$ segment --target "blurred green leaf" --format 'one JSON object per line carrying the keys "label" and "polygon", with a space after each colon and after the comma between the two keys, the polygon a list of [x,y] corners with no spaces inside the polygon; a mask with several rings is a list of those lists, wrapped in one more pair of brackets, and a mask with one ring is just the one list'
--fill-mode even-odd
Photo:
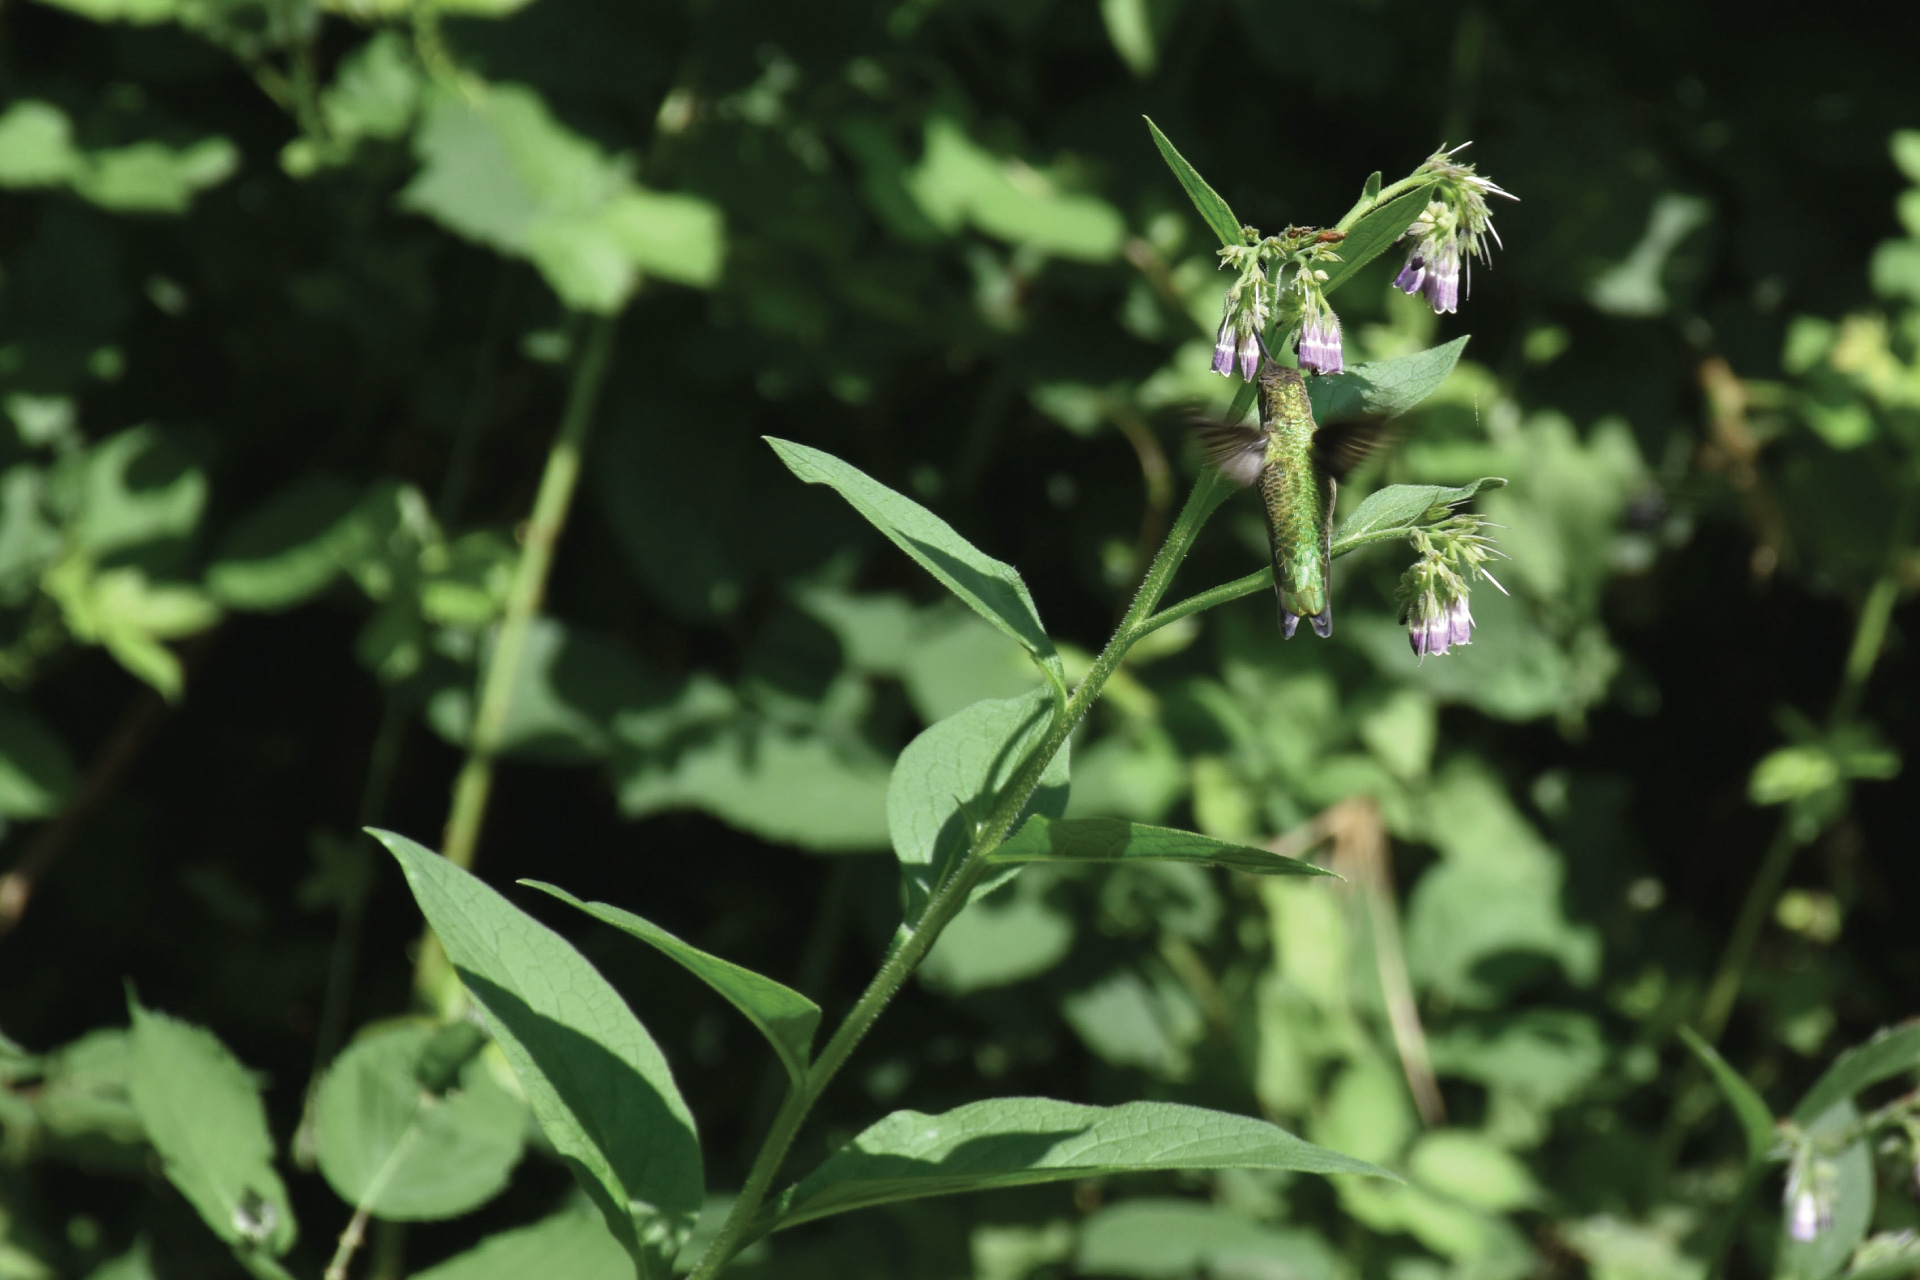
{"label": "blurred green leaf", "polygon": [[1463,486],[1451,487],[1432,485],[1392,485],[1373,492],[1334,530],[1331,553],[1337,556],[1366,543],[1400,537],[1415,526],[1430,522],[1435,512],[1469,500],[1482,490],[1497,488],[1507,483],[1503,478],[1485,477]]}
{"label": "blurred green leaf", "polygon": [[822,1017],[819,1007],[805,997],[774,980],[696,948],[637,915],[607,904],[583,901],[555,886],[532,879],[520,882],[539,889],[660,950],[710,986],[738,1009],[770,1042],[797,1088],[805,1082],[813,1039]]}
{"label": "blurred green leaf", "polygon": [[1286,1276],[1291,1280],[1335,1280],[1343,1274],[1339,1256],[1315,1231],[1271,1226],[1225,1205],[1194,1200],[1143,1198],[1124,1200],[1099,1209],[1084,1221],[1074,1261],[1077,1274],[1129,1277],[1139,1280],[1184,1280],[1197,1275],[1220,1277]]}
{"label": "blurred green leaf", "polygon": [[630,817],[681,807],[698,808],[765,839],[826,852],[867,851],[886,847],[889,765],[880,753],[862,740],[804,732],[765,719],[736,715],[678,733],[660,746],[629,748],[624,741],[615,748],[613,762],[621,810]]}
{"label": "blurred green leaf", "polygon": [[1140,1101],[1104,1109],[1038,1098],[1000,1098],[973,1103],[936,1116],[901,1110],[868,1128],[769,1206],[760,1220],[766,1230],[776,1230],[839,1213],[902,1200],[1146,1170],[1248,1168],[1287,1170],[1320,1174],[1347,1173],[1393,1177],[1373,1165],[1310,1144],[1265,1121],[1183,1105]]}
{"label": "blurred green leaf", "polygon": [[1773,1143],[1775,1124],[1773,1113],[1755,1089],[1728,1064],[1715,1048],[1689,1027],[1682,1026],[1676,1029],[1681,1039],[1709,1070],[1739,1122],[1746,1141],[1749,1167],[1755,1166],[1765,1159]]}
{"label": "blurred green leaf", "polygon": [[423,170],[399,196],[402,207],[429,215],[456,233],[508,255],[530,259],[564,301],[579,309],[607,314],[619,311],[646,271],[676,282],[705,287],[719,279],[725,236],[718,210],[696,196],[651,192],[633,183],[626,166],[556,121],[538,93],[516,85],[493,85],[458,92],[442,89],[431,94],[414,144]]}
{"label": "blurred green leaf", "polygon": [[206,503],[207,481],[204,472],[169,435],[152,427],[138,427],[115,434],[92,448],[80,462],[69,500],[75,509],[67,530],[72,539],[97,557],[145,549],[151,544],[184,541],[196,530]]}
{"label": "blurred green leaf", "polygon": [[350,483],[333,476],[322,474],[305,477],[262,504],[232,528],[206,572],[207,589],[218,602],[231,608],[272,612],[292,608],[325,590],[341,573],[350,531],[347,523],[362,496]]}
{"label": "blurred green leaf", "polygon": [[481,1059],[468,1059],[453,1090],[436,1092],[422,1085],[419,1066],[436,1033],[433,1027],[414,1025],[379,1031],[353,1042],[327,1070],[316,1102],[317,1155],[321,1171],[334,1190],[348,1205],[369,1207],[374,1216],[391,1221],[426,1221],[456,1216],[480,1206],[503,1189],[522,1152],[525,1111],[519,1100],[498,1085]]}
{"label": "blurred green leaf", "polygon": [[1145,117],[1154,144],[1209,228],[1225,247],[1243,244],[1242,226],[1227,204],[1181,155],[1150,118]]}
{"label": "blurred green leaf", "polygon": [[1053,819],[1036,813],[1003,843],[986,856],[989,863],[1167,861],[1214,865],[1257,875],[1329,876],[1330,872],[1311,863],[1193,833],[1110,818]]}
{"label": "blurred green leaf", "polygon": [[1345,239],[1337,246],[1341,261],[1326,268],[1327,277],[1322,284],[1323,293],[1330,294],[1362,267],[1389,248],[1421,214],[1430,199],[1427,187],[1423,186],[1398,196],[1364,214],[1349,230]]}
{"label": "blurred green leaf", "polygon": [[1841,1054],[1814,1083],[1794,1109],[1793,1118],[1804,1127],[1809,1127],[1834,1107],[1872,1085],[1894,1076],[1920,1071],[1920,1020],[1910,1020],[1882,1030],[1869,1040]]}
{"label": "blurred green leaf", "polygon": [[1540,1203],[1542,1191],[1524,1163],[1480,1134],[1457,1129],[1431,1131],[1421,1136],[1407,1156],[1407,1173],[1427,1186],[1475,1208],[1507,1213]]}
{"label": "blurred green leaf", "polygon": [[527,1227],[494,1232],[465,1252],[414,1275],[410,1280],[525,1280],[529,1276],[546,1275],[574,1280],[630,1280],[634,1273],[632,1261],[596,1215],[581,1208],[563,1210]]}
{"label": "blurred green leaf", "polygon": [[959,996],[1020,982],[1052,969],[1071,949],[1077,924],[1069,913],[1047,899],[1051,884],[1042,876],[1031,873],[980,897],[946,926],[915,973],[925,985],[950,996]]}
{"label": "blurred green leaf", "polygon": [[979,614],[1025,648],[1048,675],[1049,680],[1064,698],[1065,679],[1060,659],[1044,629],[1023,579],[1013,567],[985,555],[930,511],[827,453],[768,436],[768,441],[791,470],[804,482],[831,486],[879,530]]}
{"label": "blurred green leaf", "polygon": [[1097,196],[1063,190],[1052,178],[1027,164],[1004,159],[977,145],[958,121],[936,113],[925,124],[925,151],[919,166],[905,177],[906,188],[927,218],[949,234],[968,221],[984,232],[1021,247],[1059,257],[1088,262],[1106,262],[1118,257],[1127,229],[1118,211]]}
{"label": "blurred green leaf", "polygon": [[240,152],[228,139],[215,137],[178,149],[151,142],[91,152],[71,178],[74,192],[102,208],[121,213],[185,214],[200,191],[223,183],[239,168]]}
{"label": "blurred green leaf", "polygon": [[64,742],[24,703],[11,695],[0,695],[0,816],[12,819],[46,818],[60,811],[78,790],[79,773]]}
{"label": "blurred green leaf", "polygon": [[296,1229],[288,1195],[273,1165],[274,1150],[258,1088],[246,1070],[210,1032],[148,1010],[129,994],[132,1101],[170,1179],[219,1238],[243,1253],[263,1248],[276,1256],[285,1254],[295,1241]]}
{"label": "blurred green leaf", "polygon": [[470,874],[401,835],[371,831],[398,859],[411,890],[521,1083],[538,1122],[630,1256],[641,1280],[664,1277],[704,1198],[701,1155],[695,1127],[659,1047],[609,984],[572,946]]}
{"label": "blurred green leaf", "polygon": [[[1038,689],[1020,698],[981,701],[923,731],[901,752],[889,779],[886,806],[889,833],[902,868],[906,922],[916,922],[932,894],[949,876],[972,844],[975,824],[984,819],[993,799],[1046,735],[1055,708],[1047,690]],[[1069,786],[1069,747],[1064,744],[1048,766],[1024,812],[1056,817],[1064,812]],[[1008,877],[988,877],[975,892],[976,898]]]}
{"label": "blurred green leaf", "polygon": [[83,161],[72,140],[72,128],[66,114],[51,104],[31,99],[13,102],[0,117],[0,186],[17,189],[61,186],[69,183]]}
{"label": "blurred green leaf", "polygon": [[1451,342],[1410,355],[1353,365],[1343,372],[1307,379],[1307,386],[1316,421],[1322,424],[1361,417],[1394,417],[1404,413],[1438,390],[1455,368],[1471,335],[1465,335]]}

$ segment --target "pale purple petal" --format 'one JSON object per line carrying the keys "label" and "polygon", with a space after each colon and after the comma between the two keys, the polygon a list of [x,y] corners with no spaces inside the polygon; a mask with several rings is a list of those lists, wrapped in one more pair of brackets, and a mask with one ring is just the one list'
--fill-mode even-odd
{"label": "pale purple petal", "polygon": [[1342,372],[1344,367],[1340,327],[1337,319],[1330,311],[1311,317],[1302,332],[1297,350],[1300,366],[1314,374],[1333,374]]}
{"label": "pale purple petal", "polygon": [[1231,376],[1235,354],[1235,342],[1230,322],[1223,322],[1217,334],[1212,366],[1212,371],[1225,376]]}
{"label": "pale purple petal", "polygon": [[1240,336],[1238,344],[1238,359],[1241,376],[1251,382],[1256,376],[1261,353],[1259,341],[1256,334],[1250,331]]}

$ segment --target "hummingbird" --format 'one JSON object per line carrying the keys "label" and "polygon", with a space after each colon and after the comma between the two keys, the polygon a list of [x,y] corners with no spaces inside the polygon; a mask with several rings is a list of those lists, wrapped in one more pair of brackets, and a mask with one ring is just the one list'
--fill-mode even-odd
{"label": "hummingbird", "polygon": [[1318,637],[1331,635],[1330,550],[1333,511],[1339,482],[1385,438],[1385,418],[1364,418],[1317,424],[1302,374],[1263,356],[1258,375],[1259,427],[1214,421],[1200,424],[1197,431],[1208,462],[1241,488],[1257,484],[1266,516],[1282,633],[1291,639],[1302,617],[1309,619]]}

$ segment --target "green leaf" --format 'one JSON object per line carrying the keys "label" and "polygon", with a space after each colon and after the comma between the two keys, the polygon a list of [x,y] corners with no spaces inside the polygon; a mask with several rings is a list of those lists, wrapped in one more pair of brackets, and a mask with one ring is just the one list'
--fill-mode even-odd
{"label": "green leaf", "polygon": [[422,171],[398,198],[403,207],[431,216],[453,232],[505,254],[530,260],[569,306],[601,313],[617,312],[638,285],[641,270],[702,288],[718,280],[724,251],[724,230],[718,209],[695,196],[647,191],[632,181],[626,164],[560,124],[535,91],[512,84],[442,89],[431,95],[414,142]]}
{"label": "green leaf", "polygon": [[1483,490],[1497,488],[1506,484],[1504,478],[1484,477],[1463,486],[1453,487],[1430,485],[1392,485],[1371,493],[1333,534],[1332,555],[1338,556],[1368,543],[1402,537],[1415,526],[1429,522],[1429,512],[1467,501]]}
{"label": "green leaf", "polygon": [[1064,698],[1065,678],[1061,661],[1045,631],[1024,581],[1013,567],[985,555],[932,512],[827,453],[773,437],[765,437],[785,463],[804,482],[831,486],[872,524],[983,617],[1024,647],[1037,661]]}
{"label": "green leaf", "polygon": [[1038,1098],[1001,1098],[976,1102],[939,1115],[898,1111],[864,1131],[785,1193],[762,1216],[767,1229],[776,1230],[835,1214],[902,1200],[1149,1170],[1266,1169],[1324,1174],[1347,1173],[1394,1177],[1374,1165],[1318,1147],[1264,1121],[1191,1106],[1152,1102],[1096,1107]]}
{"label": "green leaf", "polygon": [[1872,1151],[1863,1134],[1836,1152],[1827,1150],[1842,1134],[1857,1130],[1860,1117],[1852,1103],[1844,1098],[1804,1124],[1829,1167],[1832,1221],[1807,1241],[1793,1239],[1789,1230],[1790,1214],[1783,1214],[1779,1232],[1774,1275],[1777,1280],[1826,1280],[1841,1270],[1865,1236],[1874,1214],[1875,1186]]}
{"label": "green leaf", "polygon": [[338,477],[323,474],[306,477],[262,504],[235,526],[206,572],[207,589],[219,603],[238,609],[273,612],[289,609],[324,591],[340,575],[352,529],[350,521],[361,499],[360,490]]}
{"label": "green leaf", "polygon": [[704,1194],[701,1155],[693,1122],[656,1043],[604,978],[564,939],[515,907],[476,877],[403,836],[372,830],[399,862],[417,900],[512,1067],[544,1132],[633,1259],[641,1280],[663,1277],[698,1213]]}
{"label": "green leaf", "polygon": [[458,1089],[433,1091],[421,1082],[422,1057],[437,1037],[434,1027],[413,1024],[375,1033],[350,1045],[327,1070],[316,1103],[317,1155],[320,1169],[336,1193],[350,1205],[367,1207],[375,1217],[397,1222],[448,1218],[478,1207],[501,1190],[522,1153],[525,1111],[520,1101],[496,1083],[483,1060],[469,1057],[458,1077]]}
{"label": "green leaf", "polygon": [[[621,810],[631,818],[673,808],[697,808],[767,840],[825,852],[872,851],[887,844],[886,800],[889,772],[885,758],[861,739],[845,740],[797,730],[768,718],[738,715],[729,707],[718,722],[699,722],[661,734],[640,717],[615,720],[613,764]],[[680,702],[731,701],[731,692],[711,680],[695,680]]]}
{"label": "green leaf", "polygon": [[1817,1080],[1794,1109],[1793,1118],[1805,1127],[1839,1102],[1851,1098],[1865,1088],[1891,1077],[1920,1070],[1920,1019],[1912,1019],[1881,1031],[1868,1041],[1840,1055]]}
{"label": "green leaf", "polygon": [[79,773],[66,746],[24,702],[9,694],[0,696],[0,815],[13,820],[48,817],[62,809],[79,787]]}
{"label": "green leaf", "polygon": [[1341,261],[1327,267],[1327,278],[1322,285],[1323,293],[1330,294],[1362,267],[1390,247],[1420,215],[1429,200],[1425,185],[1403,194],[1363,215],[1348,231],[1346,239],[1337,246]]}
{"label": "green leaf", "polygon": [[12,103],[0,117],[0,187],[20,189],[62,186],[69,182],[83,161],[73,145],[71,124],[66,114],[53,105],[38,100],[23,100]]}
{"label": "green leaf", "polygon": [[1194,833],[1111,818],[1050,819],[1037,813],[1004,843],[987,855],[989,863],[1004,864],[1065,861],[1096,862],[1160,861],[1208,864],[1259,875],[1327,876],[1333,874],[1313,864],[1257,848],[1225,842]]}
{"label": "green leaf", "polygon": [[1085,262],[1106,262],[1118,258],[1126,238],[1126,223],[1114,206],[1094,195],[1061,189],[1048,174],[1032,166],[1005,159],[975,142],[959,122],[937,112],[926,121],[924,158],[905,178],[905,190],[933,226],[951,235],[966,221],[981,231],[1027,250]]}
{"label": "green leaf", "polygon": [[91,152],[71,180],[74,192],[95,204],[116,213],[186,214],[199,191],[220,184],[239,169],[239,149],[225,137],[210,137],[179,150],[153,141]]}
{"label": "green leaf", "polygon": [[1314,1230],[1281,1228],[1257,1221],[1247,1211],[1191,1199],[1145,1198],[1121,1201],[1094,1212],[1081,1227],[1073,1274],[1126,1277],[1142,1280],[1186,1280],[1190,1277],[1273,1277],[1278,1280],[1336,1280],[1346,1273],[1338,1256]]}
{"label": "green leaf", "polygon": [[607,904],[583,901],[562,889],[544,882],[528,879],[519,882],[544,891],[660,950],[714,989],[737,1008],[769,1040],[796,1086],[805,1080],[813,1040],[822,1012],[811,1000],[772,979],[700,950],[634,913]]}
{"label": "green leaf", "polygon": [[1689,1027],[1682,1026],[1677,1029],[1681,1039],[1709,1070],[1735,1114],[1746,1140],[1750,1168],[1764,1160],[1772,1144],[1775,1126],[1774,1114],[1755,1089],[1728,1064],[1715,1048]]}
{"label": "green leaf", "polygon": [[1542,1190],[1524,1163],[1483,1134],[1455,1129],[1445,1129],[1424,1133],[1407,1156],[1407,1173],[1424,1185],[1472,1207],[1493,1212],[1511,1212],[1542,1202]]}
{"label": "green leaf", "polygon": [[169,434],[149,427],[137,427],[112,436],[87,451],[77,478],[76,512],[68,528],[69,536],[98,557],[149,547],[152,543],[183,543],[196,529],[206,502],[208,485],[204,471]]}
{"label": "green leaf", "polygon": [[1454,341],[1403,357],[1354,365],[1342,373],[1308,378],[1307,385],[1315,419],[1322,424],[1346,419],[1372,417],[1391,418],[1405,413],[1440,388],[1455,367],[1470,337],[1464,335]]}
{"label": "green leaf", "polygon": [[[886,795],[888,824],[906,892],[906,921],[916,922],[929,897],[960,862],[972,842],[974,824],[984,817],[994,798],[1045,735],[1055,707],[1046,689],[1037,689],[1018,698],[980,701],[921,732],[902,752],[895,765]],[[1065,744],[1048,766],[1025,811],[1058,818],[1068,799],[1069,749]],[[1005,880],[989,877],[974,893],[976,898]]]}
{"label": "green leaf", "polygon": [[1208,226],[1225,247],[1243,244],[1242,226],[1227,204],[1184,158],[1151,120],[1144,116],[1153,140],[1160,153]]}
{"label": "green leaf", "polygon": [[247,1071],[210,1032],[146,1009],[130,994],[131,1098],[168,1177],[218,1236],[243,1254],[263,1248],[283,1256],[295,1241],[296,1227],[287,1193],[273,1164],[274,1147],[256,1084]]}
{"label": "green leaf", "polygon": [[471,1249],[414,1276],[410,1280],[523,1280],[535,1276],[562,1277],[566,1280],[632,1280],[632,1263],[595,1215],[575,1209],[558,1212],[530,1226],[491,1234]]}

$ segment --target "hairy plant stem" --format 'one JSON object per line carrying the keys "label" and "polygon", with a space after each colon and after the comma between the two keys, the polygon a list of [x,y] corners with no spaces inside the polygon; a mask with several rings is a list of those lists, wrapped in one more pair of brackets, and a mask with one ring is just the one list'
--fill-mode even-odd
{"label": "hairy plant stem", "polygon": [[904,928],[872,981],[809,1068],[804,1084],[791,1085],[723,1226],[692,1272],[691,1280],[711,1280],[740,1249],[772,1228],[774,1219],[759,1212],[786,1155],[809,1112],[945,928],[966,905],[989,866],[985,858],[1007,838],[1051,762],[1096,701],[1134,642],[1153,628],[1143,625],[1164,593],[1208,517],[1231,492],[1230,484],[1209,468],[1201,476],[1147,572],[1125,616],[1070,698],[1055,708],[1047,732],[995,798],[959,867],[932,895],[918,923]]}
{"label": "hairy plant stem", "polygon": [[[590,322],[558,432],[551,446],[532,511],[522,531],[522,544],[493,651],[486,664],[469,738],[467,755],[456,781],[441,851],[447,859],[463,869],[472,869],[490,795],[494,761],[503,734],[517,676],[579,477],[585,447],[609,361],[617,321],[615,317],[598,317]],[[445,1003],[436,995],[448,986],[449,971],[443,951],[429,933],[422,945],[415,973],[415,990],[437,1006]]]}

